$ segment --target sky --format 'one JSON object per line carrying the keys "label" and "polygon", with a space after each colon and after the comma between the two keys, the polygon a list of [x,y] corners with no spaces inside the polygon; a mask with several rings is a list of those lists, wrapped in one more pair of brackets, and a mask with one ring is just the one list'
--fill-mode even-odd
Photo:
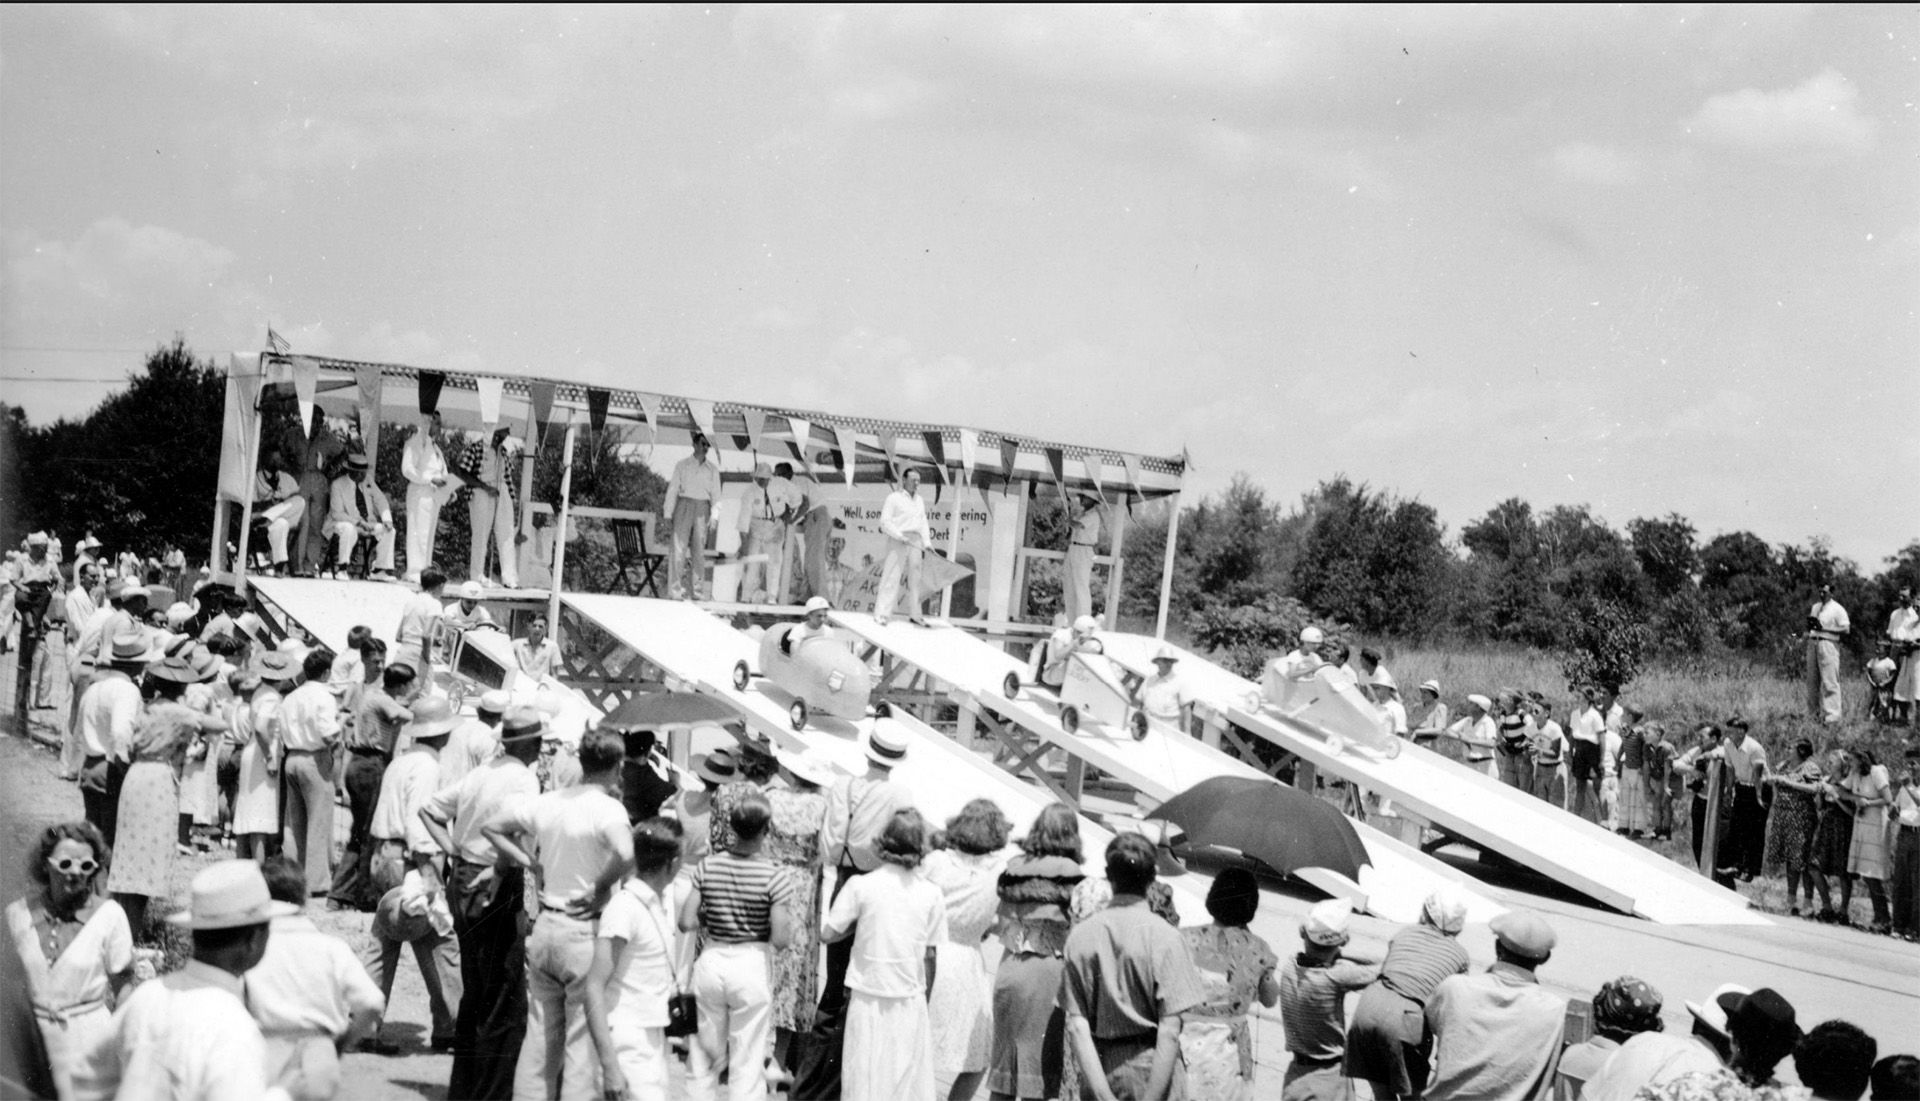
{"label": "sky", "polygon": [[38,423],[86,412],[157,343],[182,333],[197,353],[260,349],[269,323],[300,352],[440,367],[535,373],[662,392],[964,425],[1192,459],[1191,491],[1214,493],[1241,471],[1283,503],[1337,474],[1433,505],[1453,534],[1503,499],[1590,506],[1612,525],[1677,512],[1711,535],[1748,529],[1775,543],[1821,538],[1871,572],[1920,531],[1920,10],[1912,6],[992,8],[586,8],[8,7],[0,14],[0,391]]}

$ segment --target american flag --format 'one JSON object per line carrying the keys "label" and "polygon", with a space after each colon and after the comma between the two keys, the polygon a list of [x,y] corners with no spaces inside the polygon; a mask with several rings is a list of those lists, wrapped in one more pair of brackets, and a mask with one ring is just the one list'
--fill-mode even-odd
{"label": "american flag", "polygon": [[274,353],[282,355],[290,353],[291,347],[290,343],[269,326],[267,330],[267,346]]}

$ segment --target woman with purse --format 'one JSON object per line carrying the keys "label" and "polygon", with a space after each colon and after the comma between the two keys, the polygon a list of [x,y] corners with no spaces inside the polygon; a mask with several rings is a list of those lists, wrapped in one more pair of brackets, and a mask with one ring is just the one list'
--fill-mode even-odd
{"label": "woman with purse", "polygon": [[[669,1037],[691,1033],[694,1020],[690,996],[676,971],[676,917],[667,912],[666,891],[680,869],[681,827],[671,819],[657,817],[640,822],[633,830],[635,874],[616,891],[601,914],[597,928],[593,959],[586,981],[587,1024],[602,1068],[603,1097],[628,1101],[666,1101],[669,1095]],[[676,1028],[674,1002],[681,1002]]]}

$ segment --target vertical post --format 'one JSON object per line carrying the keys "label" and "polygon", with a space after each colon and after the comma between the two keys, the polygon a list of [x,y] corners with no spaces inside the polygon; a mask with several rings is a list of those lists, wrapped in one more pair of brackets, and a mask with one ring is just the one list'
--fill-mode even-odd
{"label": "vertical post", "polygon": [[1155,638],[1164,641],[1169,610],[1172,578],[1177,548],[1177,540],[1182,492],[1177,492],[1168,500],[1169,515],[1155,632]]}
{"label": "vertical post", "polygon": [[214,531],[208,559],[208,569],[211,574],[219,574],[227,569],[225,558],[227,537],[230,531],[232,518],[231,503],[224,497],[216,493]]}
{"label": "vertical post", "polygon": [[1128,523],[1126,509],[1126,494],[1124,490],[1119,496],[1117,506],[1108,506],[1107,513],[1110,541],[1109,554],[1112,560],[1110,564],[1105,619],[1105,629],[1109,631],[1118,630],[1118,615],[1122,592],[1125,530]]}
{"label": "vertical post", "polygon": [[530,440],[522,454],[519,501],[520,511],[517,518],[515,544],[507,550],[519,559],[523,557],[523,548],[534,546],[532,518],[533,491],[536,463],[533,444]]}
{"label": "vertical post", "polygon": [[[950,525],[948,559],[953,565],[958,566],[958,541],[960,530],[960,523],[967,483],[964,477],[959,483],[952,483],[953,493],[952,513]],[[940,607],[940,615],[943,619],[951,616],[952,596],[952,584],[942,588]],[[979,589],[976,582],[976,594]]]}
{"label": "vertical post", "polygon": [[552,570],[548,620],[553,633],[555,648],[563,648],[564,644],[561,638],[560,602],[564,573],[568,526],[570,519],[571,495],[577,423],[570,418],[563,451],[563,468],[561,490],[561,501]]}
{"label": "vertical post", "polygon": [[[231,564],[231,569],[237,579],[236,590],[244,592],[247,586],[245,581],[249,562],[250,532],[253,508],[253,495],[250,481],[248,494],[242,504],[241,522],[237,544],[237,561]],[[249,437],[247,442],[250,476],[258,477],[260,442],[263,425],[256,403],[255,416],[246,419],[250,422]],[[224,530],[219,536],[224,541]]]}
{"label": "vertical post", "polygon": [[1726,782],[1724,762],[1718,759],[1708,761],[1708,771],[1705,789],[1707,799],[1700,846],[1699,871],[1711,878],[1716,868],[1718,847],[1722,824],[1720,820],[1721,793]]}

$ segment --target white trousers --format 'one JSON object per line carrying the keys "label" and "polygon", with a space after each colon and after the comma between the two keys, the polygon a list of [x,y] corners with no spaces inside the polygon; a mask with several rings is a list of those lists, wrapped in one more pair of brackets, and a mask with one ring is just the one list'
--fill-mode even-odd
{"label": "white trousers", "polygon": [[877,593],[874,613],[875,619],[884,624],[892,616],[899,600],[903,572],[905,577],[910,618],[918,619],[921,615],[919,596],[923,549],[918,545],[890,538]]}
{"label": "white trousers", "polygon": [[718,1068],[724,1063],[729,1073],[728,1101],[766,1101],[765,1065],[771,1030],[770,948],[765,942],[742,944],[708,944],[694,965],[691,985],[698,1005],[698,1036],[690,1048],[688,1095],[695,1101],[716,1101]]}
{"label": "white trousers", "polygon": [[276,566],[288,562],[288,539],[293,526],[305,515],[306,503],[304,498],[295,497],[275,504],[261,514],[265,521],[272,561]]}
{"label": "white trousers", "polygon": [[428,483],[409,483],[406,498],[407,531],[406,536],[407,578],[416,580],[423,569],[432,562],[438,519],[441,507],[461,485],[457,480],[449,479],[445,486],[436,487]]}
{"label": "white trousers", "polygon": [[677,498],[671,520],[671,542],[669,554],[668,597],[694,599],[705,569],[705,556],[711,507],[710,500]]}
{"label": "white trousers", "polygon": [[1066,556],[1062,580],[1064,610],[1070,624],[1082,615],[1091,615],[1093,611],[1091,590],[1095,548],[1078,544],[1071,544]]}
{"label": "white trousers", "polygon": [[506,588],[518,588],[518,564],[515,545],[515,515],[511,498],[505,494],[491,494],[475,488],[469,495],[470,545],[469,578],[483,580],[487,577],[486,561],[489,541],[493,542],[498,556],[500,578]]}
{"label": "white trousers", "polygon": [[669,1101],[669,1050],[664,1028],[632,1026],[610,1021],[610,1031],[614,1044],[617,1060],[626,1079],[628,1101]]}
{"label": "white trousers", "polygon": [[784,558],[787,541],[786,525],[777,520],[753,519],[742,546],[743,568],[739,599],[743,602],[784,603],[781,581],[784,576]]}
{"label": "white trousers", "polygon": [[[345,566],[349,564],[360,535],[357,524],[349,523],[329,522],[325,534],[337,538],[336,560],[339,566]],[[373,534],[375,541],[375,560],[372,568],[391,572],[394,568],[395,542],[395,529],[389,525],[379,525]]]}

